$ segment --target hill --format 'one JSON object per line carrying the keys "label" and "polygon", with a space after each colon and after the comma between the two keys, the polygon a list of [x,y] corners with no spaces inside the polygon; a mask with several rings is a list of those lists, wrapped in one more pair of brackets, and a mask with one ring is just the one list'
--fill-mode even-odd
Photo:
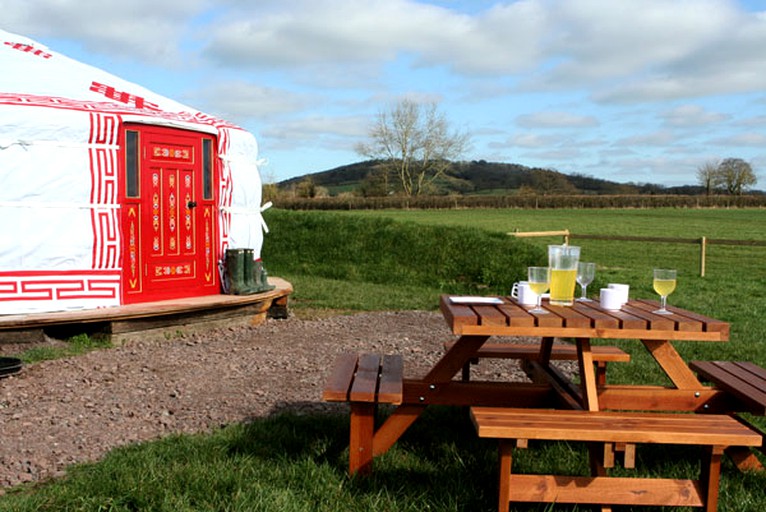
{"label": "hill", "polygon": [[[554,170],[528,167],[518,164],[478,161],[452,163],[450,169],[434,186],[433,195],[457,194],[466,195],[507,195],[527,191],[546,194],[583,194],[606,195],[649,194],[701,194],[705,191],[699,186],[665,187],[661,185],[613,182],[579,174],[568,175]],[[347,165],[282,181],[277,184],[279,188],[285,190],[307,183],[312,186],[325,188],[331,197],[347,191],[369,196],[382,196],[394,189],[395,178],[390,178],[386,185],[378,172],[379,161],[371,160]]]}

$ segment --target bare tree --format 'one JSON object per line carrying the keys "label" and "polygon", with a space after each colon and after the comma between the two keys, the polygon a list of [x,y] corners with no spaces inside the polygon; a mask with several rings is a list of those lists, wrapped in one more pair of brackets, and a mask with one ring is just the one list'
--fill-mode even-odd
{"label": "bare tree", "polygon": [[707,196],[710,196],[713,190],[716,185],[719,163],[718,161],[713,161],[711,160],[700,166],[697,170],[697,178],[699,185],[704,188]]}
{"label": "bare tree", "polygon": [[445,116],[439,112],[435,103],[421,104],[405,98],[389,109],[380,112],[371,126],[369,134],[369,142],[356,145],[357,152],[369,158],[380,159],[386,169],[397,178],[403,193],[408,196],[421,194],[430,189],[434,182],[448,170],[452,162],[458,159],[467,148],[469,141],[469,134],[451,131]]}
{"label": "bare tree", "polygon": [[717,184],[723,187],[727,193],[734,195],[740,195],[748,188],[756,184],[757,179],[750,164],[739,158],[727,158],[720,163],[717,170]]}

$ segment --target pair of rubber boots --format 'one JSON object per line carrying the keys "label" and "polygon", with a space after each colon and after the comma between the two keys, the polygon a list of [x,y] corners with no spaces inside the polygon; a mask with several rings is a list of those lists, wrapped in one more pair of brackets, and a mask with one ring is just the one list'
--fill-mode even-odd
{"label": "pair of rubber boots", "polygon": [[225,278],[226,291],[228,294],[241,295],[248,295],[268,291],[274,289],[274,286],[268,284],[267,273],[260,260],[254,262],[254,253],[253,249],[227,249],[226,253],[225,264],[226,271]]}

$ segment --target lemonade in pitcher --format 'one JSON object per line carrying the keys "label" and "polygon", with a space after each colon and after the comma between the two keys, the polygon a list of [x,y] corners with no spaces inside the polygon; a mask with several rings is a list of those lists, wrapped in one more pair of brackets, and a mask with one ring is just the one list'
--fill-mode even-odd
{"label": "lemonade in pitcher", "polygon": [[549,245],[548,250],[550,273],[550,304],[560,306],[571,306],[574,302],[574,295],[577,271],[580,253],[580,247],[565,245]]}
{"label": "lemonade in pitcher", "polygon": [[577,270],[568,270],[552,269],[550,283],[550,298],[551,304],[558,305],[572,305],[574,294]]}

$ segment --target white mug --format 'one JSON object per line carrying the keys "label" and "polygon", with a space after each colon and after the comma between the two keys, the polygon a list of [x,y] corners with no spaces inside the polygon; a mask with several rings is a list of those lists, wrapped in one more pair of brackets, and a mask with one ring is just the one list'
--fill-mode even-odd
{"label": "white mug", "polygon": [[537,295],[531,289],[527,281],[520,281],[513,284],[511,295],[514,298],[521,304],[526,305],[536,305],[537,301]]}
{"label": "white mug", "polygon": [[630,288],[628,284],[608,283],[608,288],[612,289],[617,290],[619,298],[621,305],[623,305],[627,303],[629,299],[629,288]]}
{"label": "white mug", "polygon": [[621,292],[619,289],[611,288],[600,288],[600,304],[602,308],[609,310],[618,310],[622,307],[621,296]]}

